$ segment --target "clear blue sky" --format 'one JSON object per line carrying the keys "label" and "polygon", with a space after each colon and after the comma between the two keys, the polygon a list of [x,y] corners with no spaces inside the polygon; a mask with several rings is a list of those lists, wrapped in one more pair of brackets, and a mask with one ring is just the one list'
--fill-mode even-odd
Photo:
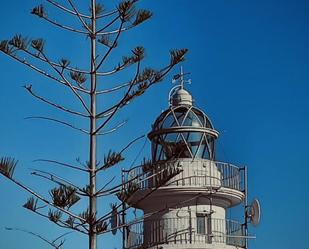
{"label": "clear blue sky", "polygon": [[[190,51],[184,66],[191,74],[193,84],[188,86],[198,106],[208,114],[221,134],[218,149],[219,159],[239,165],[247,165],[249,169],[249,198],[259,197],[262,207],[262,221],[259,227],[250,231],[258,237],[250,243],[250,249],[308,249],[307,239],[309,219],[309,198],[307,187],[309,172],[308,162],[309,120],[309,49],[309,2],[305,0],[218,0],[214,1],[182,0],[143,0],[141,6],[152,10],[155,14],[152,20],[124,36],[121,41],[122,51],[126,53],[134,46],[142,44],[147,48],[147,63],[157,68],[167,62],[169,49],[187,47]],[[0,59],[1,70],[0,127],[0,155],[11,155],[20,160],[17,177],[44,193],[48,186],[41,180],[29,176],[29,168],[43,168],[48,166],[32,163],[37,158],[58,158],[72,163],[76,157],[87,158],[85,138],[66,128],[40,121],[23,120],[30,115],[53,115],[63,117],[61,113],[55,111],[31,98],[20,86],[30,82],[42,94],[74,107],[68,94],[48,81],[1,54]],[[78,65],[86,66],[88,62],[84,59],[88,52],[85,40],[58,30],[30,15],[28,11],[40,1],[11,0],[1,3],[0,28],[0,40],[9,38],[18,32],[27,36],[47,38],[47,49],[54,58],[61,58],[64,54]],[[59,233],[58,229],[20,207],[29,195],[22,193],[12,184],[1,178],[0,198],[0,248],[7,249],[32,248],[50,248],[25,234],[5,231],[2,227],[8,226],[25,228],[56,237]],[[167,97],[171,84],[170,76],[161,85],[154,88],[120,115],[119,120],[128,118],[130,123],[116,135],[105,137],[100,144],[101,156],[111,147],[120,148],[130,139],[148,132],[154,120],[167,105]],[[121,248],[117,238],[107,236],[100,240],[101,248]],[[85,241],[74,235],[67,241],[67,248],[83,248]],[[142,145],[143,140],[128,152],[129,165]],[[68,171],[66,177],[74,177],[77,183],[84,180]],[[112,103],[113,97],[102,99],[104,106]],[[49,169],[60,174],[65,172],[58,168],[51,168],[48,164]],[[67,18],[56,14],[56,18],[68,22]],[[148,143],[142,154],[149,155]],[[71,120],[76,124],[84,125],[77,120]],[[116,168],[111,174],[118,174]]]}

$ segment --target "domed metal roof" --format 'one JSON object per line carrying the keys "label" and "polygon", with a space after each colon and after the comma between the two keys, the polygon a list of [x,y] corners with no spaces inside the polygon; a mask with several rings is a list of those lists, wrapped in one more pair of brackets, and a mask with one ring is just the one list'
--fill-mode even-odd
{"label": "domed metal roof", "polygon": [[218,137],[218,133],[214,128],[210,120],[206,114],[202,111],[196,107],[187,105],[180,105],[176,106],[172,106],[165,111],[161,113],[161,115],[157,118],[152,127],[152,131],[148,135],[150,139],[156,134],[161,133],[177,132],[184,131],[188,131],[205,132],[210,134],[217,138]]}
{"label": "domed metal roof", "polygon": [[193,101],[192,98],[192,97],[189,92],[182,88],[178,88],[176,91],[172,92],[172,95],[170,97],[170,104],[174,106],[183,105],[187,105],[192,106]]}
{"label": "domed metal roof", "polygon": [[209,128],[213,129],[213,125],[209,119],[202,111],[197,108],[192,106],[181,105],[179,106],[172,106],[161,114],[157,119],[154,124],[153,126],[153,130],[157,130],[162,129],[176,127],[186,127],[190,126],[195,127],[202,127]]}

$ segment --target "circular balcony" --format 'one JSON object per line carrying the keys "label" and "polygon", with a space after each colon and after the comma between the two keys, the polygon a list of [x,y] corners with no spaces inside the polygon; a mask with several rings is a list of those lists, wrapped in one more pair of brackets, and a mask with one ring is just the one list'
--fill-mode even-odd
{"label": "circular balcony", "polygon": [[[193,160],[188,158],[183,158],[166,162],[158,162],[147,168],[140,166],[133,168],[125,173],[125,179],[128,183],[124,185],[124,189],[132,187],[133,184],[136,190],[127,200],[131,205],[143,209],[147,206],[155,206],[161,204],[155,200],[164,200],[165,204],[170,202],[177,203],[183,199],[187,199],[197,194],[206,195],[211,194],[213,203],[212,204],[224,207],[230,207],[239,204],[244,198],[243,188],[244,173],[242,169],[231,164],[213,161],[205,159],[197,159]],[[176,169],[181,172],[162,184],[162,182],[168,173]],[[209,199],[205,198],[205,202],[209,202]]]}
{"label": "circular balcony", "polygon": [[171,246],[173,249],[177,244],[177,248],[205,248],[205,245],[218,244],[225,245],[224,249],[229,246],[245,248],[245,232],[243,226],[239,222],[231,220],[221,219],[205,218],[204,221],[196,217],[181,217],[183,218],[152,219],[130,225],[127,229],[126,249],[143,248],[157,248],[158,245],[163,245]]}

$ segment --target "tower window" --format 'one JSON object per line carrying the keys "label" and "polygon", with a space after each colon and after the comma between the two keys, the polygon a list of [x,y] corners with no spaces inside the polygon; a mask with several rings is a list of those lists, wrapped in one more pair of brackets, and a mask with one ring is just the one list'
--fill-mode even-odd
{"label": "tower window", "polygon": [[212,243],[212,229],[211,218],[210,214],[198,213],[196,215],[196,230],[197,234],[201,235],[205,235],[206,243]]}
{"label": "tower window", "polygon": [[197,234],[206,234],[206,216],[203,214],[197,214],[196,220],[197,222]]}

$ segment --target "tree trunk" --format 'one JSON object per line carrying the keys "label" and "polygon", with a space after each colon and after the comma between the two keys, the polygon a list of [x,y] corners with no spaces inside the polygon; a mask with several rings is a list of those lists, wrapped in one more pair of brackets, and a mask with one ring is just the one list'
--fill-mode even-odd
{"label": "tree trunk", "polygon": [[91,219],[91,223],[89,227],[89,249],[97,249],[97,236],[95,226],[96,218],[96,212],[97,206],[95,192],[96,194],[96,155],[97,151],[96,144],[96,133],[95,135],[96,127],[96,61],[95,63],[96,55],[96,13],[95,8],[96,4],[96,0],[92,0],[92,18],[91,22],[92,29],[91,27],[92,32],[91,39],[91,105],[90,110],[91,108],[90,125],[90,144],[89,165],[90,169],[89,176],[90,191],[89,204],[89,212],[91,217],[95,217],[95,219]]}

